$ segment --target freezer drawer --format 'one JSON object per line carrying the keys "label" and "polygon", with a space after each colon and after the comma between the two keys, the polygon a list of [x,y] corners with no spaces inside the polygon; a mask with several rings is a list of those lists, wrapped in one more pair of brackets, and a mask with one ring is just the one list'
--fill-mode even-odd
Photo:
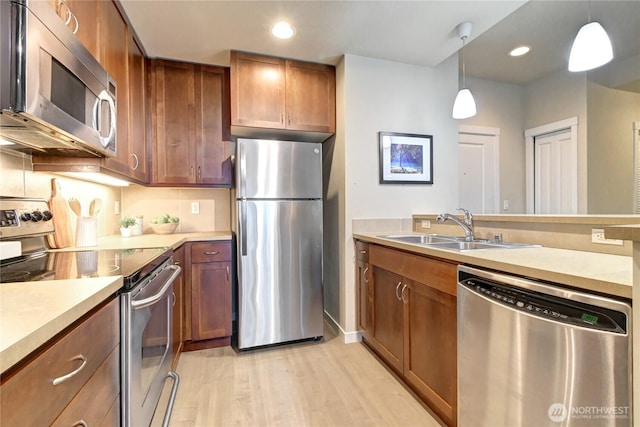
{"label": "freezer drawer", "polygon": [[238,201],[238,347],[241,349],[323,336],[322,243],[322,200],[305,201]]}

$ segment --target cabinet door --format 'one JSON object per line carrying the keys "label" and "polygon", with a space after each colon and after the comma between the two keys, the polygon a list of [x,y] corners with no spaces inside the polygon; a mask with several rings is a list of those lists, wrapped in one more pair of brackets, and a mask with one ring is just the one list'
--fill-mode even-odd
{"label": "cabinet door", "polygon": [[155,143],[153,147],[153,182],[163,184],[172,184],[195,183],[194,154],[195,129],[194,100],[194,80],[193,65],[184,63],[167,61],[154,61],[155,99]]}
{"label": "cabinet door", "polygon": [[48,0],[48,2],[62,20],[67,23],[67,27],[72,31],[75,31],[76,36],[80,41],[92,54],[96,58],[98,58],[98,48],[96,23],[98,22],[97,16],[97,1],[93,0]]}
{"label": "cabinet door", "polygon": [[131,32],[128,37],[129,89],[129,135],[128,140],[129,144],[129,157],[128,162],[129,168],[128,175],[135,179],[144,183],[149,182],[148,155],[148,149],[146,135],[146,110],[145,71],[145,60],[141,50],[134,39]]}
{"label": "cabinet door", "polygon": [[371,333],[370,329],[373,322],[372,315],[373,294],[372,289],[372,284],[370,279],[371,273],[369,264],[364,262],[365,261],[358,260],[356,266],[356,281],[358,288],[358,329],[363,335],[364,339],[370,339]]}
{"label": "cabinet door", "polygon": [[285,59],[268,57],[240,52],[231,51],[231,125],[281,129],[285,129]]}
{"label": "cabinet door", "polygon": [[403,304],[399,296],[403,283],[402,276],[372,265],[373,291],[373,324],[371,334],[371,343],[375,349],[384,360],[400,374],[403,370]]}
{"label": "cabinet door", "polygon": [[225,262],[192,264],[191,290],[192,330],[192,341],[204,340],[231,336],[232,321],[231,316],[231,293],[230,262]]}
{"label": "cabinet door", "polygon": [[403,279],[408,288],[403,295],[405,302],[405,321],[404,375],[407,381],[422,395],[447,423],[455,424],[457,395],[456,340],[457,334],[456,297],[418,282],[407,279]]}
{"label": "cabinet door", "polygon": [[126,175],[129,171],[128,136],[129,116],[128,64],[127,57],[128,33],[127,26],[113,1],[100,1],[98,9],[100,62],[116,83],[116,109],[117,117],[116,148],[117,152],[116,157],[104,159],[104,167]]}
{"label": "cabinet door", "polygon": [[173,308],[173,321],[172,342],[173,346],[172,369],[176,370],[179,354],[182,350],[183,342],[184,304],[185,268],[185,253],[184,246],[181,246],[173,252],[174,263],[180,266],[183,270],[179,277],[175,281],[173,287],[175,298],[175,302]]}
{"label": "cabinet door", "polygon": [[287,129],[304,131],[335,132],[335,68],[328,65],[291,61],[286,61],[286,125]]}
{"label": "cabinet door", "polygon": [[195,66],[195,120],[196,128],[195,132],[196,178],[197,184],[231,185],[232,171],[230,158],[231,154],[229,107],[229,69],[218,67]]}

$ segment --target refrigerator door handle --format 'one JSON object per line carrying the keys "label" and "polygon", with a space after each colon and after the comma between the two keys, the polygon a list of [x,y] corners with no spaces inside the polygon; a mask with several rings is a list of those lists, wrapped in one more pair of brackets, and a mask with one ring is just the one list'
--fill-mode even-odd
{"label": "refrigerator door handle", "polygon": [[242,200],[238,202],[240,206],[239,212],[240,216],[239,221],[239,225],[241,252],[241,256],[247,256],[247,234],[246,230],[247,222],[246,200]]}
{"label": "refrigerator door handle", "polygon": [[240,165],[239,172],[240,174],[239,179],[238,198],[245,198],[246,196],[246,145],[242,142],[238,142],[239,155],[240,159],[239,160]]}

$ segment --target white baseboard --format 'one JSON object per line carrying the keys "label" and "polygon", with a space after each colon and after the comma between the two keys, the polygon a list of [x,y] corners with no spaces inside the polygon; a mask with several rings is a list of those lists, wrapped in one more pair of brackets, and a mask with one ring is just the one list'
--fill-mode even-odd
{"label": "white baseboard", "polygon": [[362,338],[361,333],[358,331],[348,332],[344,331],[337,321],[331,316],[328,312],[324,311],[324,315],[325,319],[329,324],[336,332],[346,345],[347,344],[361,342]]}

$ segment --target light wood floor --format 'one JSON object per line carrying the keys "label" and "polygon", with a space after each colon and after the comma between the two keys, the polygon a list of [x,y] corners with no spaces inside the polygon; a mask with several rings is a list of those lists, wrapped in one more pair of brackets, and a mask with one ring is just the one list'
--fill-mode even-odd
{"label": "light wood floor", "polygon": [[230,347],[182,353],[177,371],[180,376],[180,385],[171,420],[170,426],[248,426],[252,427],[289,426],[328,426],[332,427],[383,426],[440,426],[439,422],[398,382],[362,344],[345,344],[327,329],[324,342],[289,346],[237,354]]}

